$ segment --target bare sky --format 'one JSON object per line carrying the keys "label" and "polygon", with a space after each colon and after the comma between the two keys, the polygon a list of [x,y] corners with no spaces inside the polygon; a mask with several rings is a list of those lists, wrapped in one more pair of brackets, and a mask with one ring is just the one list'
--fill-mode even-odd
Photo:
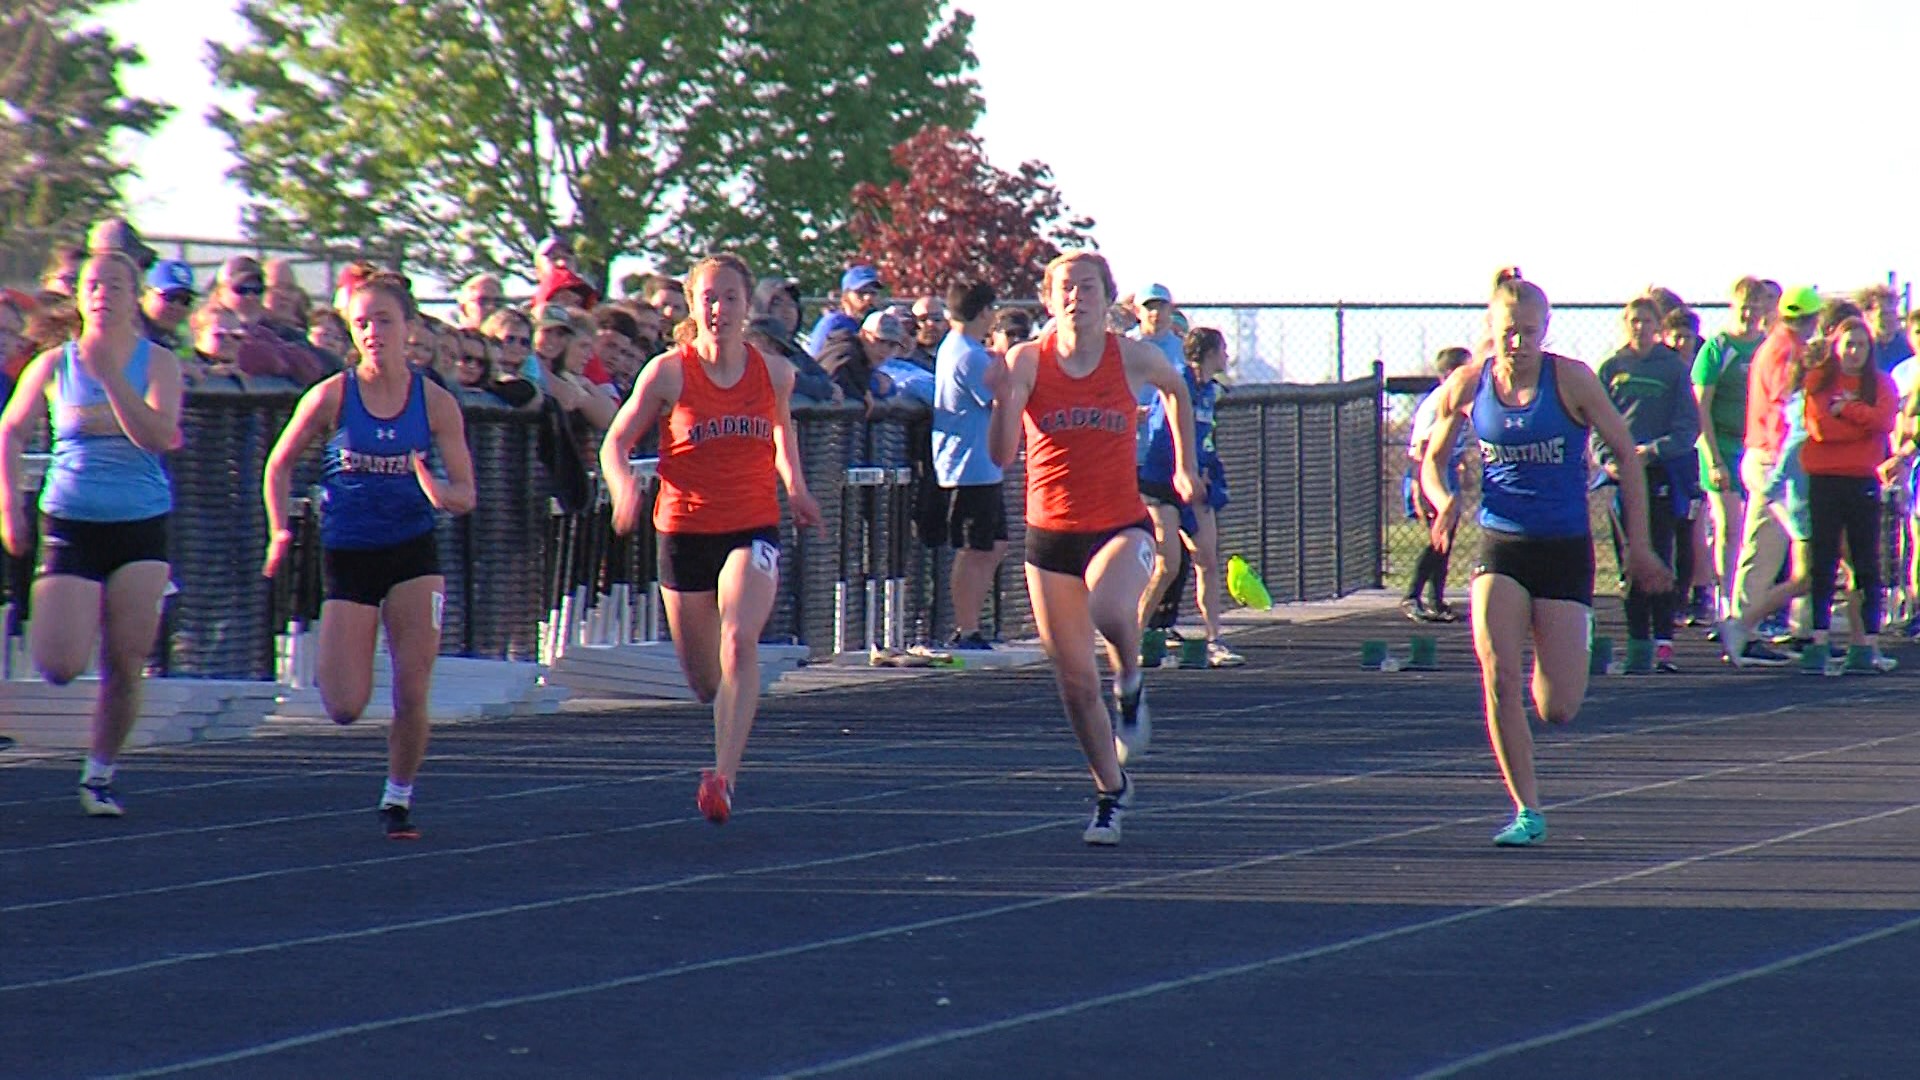
{"label": "bare sky", "polygon": [[[1072,0],[968,0],[987,111],[978,131],[1002,168],[1033,157],[1048,163],[1073,210],[1090,215],[1124,288],[1157,279],[1186,300],[1431,300],[1481,297],[1496,266],[1515,262],[1559,300],[1617,300],[1659,281],[1691,299],[1714,300],[1742,273],[1846,289],[1913,268],[1920,227],[1903,209],[1920,150],[1898,119],[1912,96],[1911,54],[1920,37],[1920,5],[1900,0],[1834,0],[1818,5],[1767,0],[1556,0],[1532,5],[1474,0],[1345,0],[1339,3],[1119,2],[1096,6]],[[129,74],[129,88],[180,107],[162,134],[133,148],[142,177],[129,188],[138,224],[152,234],[237,236],[237,191],[225,184],[226,144],[201,121],[215,97],[204,63],[206,38],[242,34],[230,0],[127,0],[103,13],[108,26],[146,51],[147,67]]]}

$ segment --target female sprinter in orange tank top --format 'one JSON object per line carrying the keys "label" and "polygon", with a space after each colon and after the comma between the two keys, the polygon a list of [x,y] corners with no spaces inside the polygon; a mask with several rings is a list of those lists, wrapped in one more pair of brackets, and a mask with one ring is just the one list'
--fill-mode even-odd
{"label": "female sprinter in orange tank top", "polygon": [[611,496],[614,531],[629,535],[637,526],[642,494],[628,464],[628,455],[647,428],[660,423],[659,490],[652,521],[658,533],[660,583],[671,635],[689,686],[701,702],[714,705],[716,768],[704,772],[696,800],[701,812],[716,825],[729,820],[734,782],[756,710],[759,688],[757,640],[774,606],[778,584],[779,509],[774,475],[785,483],[796,527],[819,527],[823,517],[805,484],[789,409],[796,371],[782,358],[764,356],[744,341],[754,278],[742,259],[722,253],[697,263],[684,282],[693,313],[675,329],[676,347],[656,357],[644,369],[601,444],[600,463]]}
{"label": "female sprinter in orange tank top", "polygon": [[[1137,389],[1155,387],[1174,422],[1174,488],[1188,502],[1199,492],[1192,407],[1183,374],[1172,369],[1159,349],[1106,332],[1106,318],[1116,290],[1105,258],[1080,251],[1053,259],[1043,278],[1043,297],[1055,325],[1038,340],[1017,345],[992,377],[995,399],[989,436],[992,455],[1003,467],[1016,457],[1023,429],[1027,445],[1025,571],[1038,630],[1054,668],[1063,703],[1097,785],[1097,808],[1083,839],[1090,844],[1118,844],[1122,812],[1132,803],[1134,788],[1122,766],[1147,748],[1151,726],[1139,664],[1139,602],[1154,567],[1153,527],[1139,493],[1134,451]],[[1105,640],[1115,679],[1113,694],[1117,721],[1109,714],[1093,659],[1095,629]]]}

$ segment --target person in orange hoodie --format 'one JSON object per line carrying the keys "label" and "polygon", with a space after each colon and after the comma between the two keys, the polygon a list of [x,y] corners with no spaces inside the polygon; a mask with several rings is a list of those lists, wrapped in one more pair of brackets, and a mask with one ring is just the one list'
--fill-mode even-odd
{"label": "person in orange hoodie", "polygon": [[1899,398],[1891,378],[1873,364],[1873,333],[1864,320],[1854,316],[1842,322],[1808,355],[1801,381],[1808,439],[1801,449],[1801,463],[1807,475],[1811,533],[1813,649],[1826,650],[1843,534],[1850,568],[1862,599],[1862,637],[1848,653],[1847,669],[1869,674],[1892,669],[1893,661],[1878,652],[1878,635],[1884,613],[1880,578],[1879,467],[1887,459]]}

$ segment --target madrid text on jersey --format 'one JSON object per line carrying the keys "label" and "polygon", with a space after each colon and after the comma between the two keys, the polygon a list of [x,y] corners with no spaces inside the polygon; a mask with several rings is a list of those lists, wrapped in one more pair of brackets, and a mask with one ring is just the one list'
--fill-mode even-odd
{"label": "madrid text on jersey", "polygon": [[689,425],[687,432],[688,441],[696,445],[706,440],[729,437],[744,437],[762,440],[771,440],[773,433],[773,424],[770,418],[764,416],[744,415],[730,415],[696,421]]}
{"label": "madrid text on jersey", "polygon": [[1557,436],[1546,440],[1506,445],[1481,442],[1483,464],[1490,465],[1519,464],[1563,464],[1566,459],[1566,436]]}
{"label": "madrid text on jersey", "polygon": [[1064,430],[1095,429],[1117,434],[1131,432],[1134,427],[1134,414],[1115,410],[1083,407],[1051,411],[1037,418],[1036,424],[1043,433],[1051,433]]}

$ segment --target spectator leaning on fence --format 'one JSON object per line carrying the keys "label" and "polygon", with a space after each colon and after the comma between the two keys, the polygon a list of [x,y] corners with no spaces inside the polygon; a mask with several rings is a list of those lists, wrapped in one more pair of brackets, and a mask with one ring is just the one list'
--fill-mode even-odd
{"label": "spectator leaning on fence", "polygon": [[81,264],[87,257],[86,249],[81,245],[69,243],[55,244],[50,253],[39,282],[40,291],[43,298],[53,300],[72,300],[75,296]]}
{"label": "spectator leaning on fence", "polygon": [[949,584],[954,606],[954,628],[949,648],[978,651],[992,647],[980,628],[984,603],[1007,547],[1008,531],[1002,468],[993,460],[988,440],[993,400],[989,379],[997,362],[983,343],[994,316],[994,290],[985,281],[963,281],[950,286],[944,308],[949,329],[937,350],[931,440],[935,479],[946,500],[946,537],[954,552]]}
{"label": "spectator leaning on fence", "polygon": [[604,431],[613,419],[616,405],[581,374],[570,367],[570,359],[576,355],[575,341],[590,341],[585,318],[560,307],[549,306],[542,309],[535,330],[535,355],[540,360],[542,381],[546,393],[577,423],[585,423],[596,431]]}
{"label": "spectator leaning on fence", "polygon": [[841,277],[839,307],[823,315],[809,333],[806,345],[808,353],[826,363],[825,349],[830,336],[839,333],[857,333],[879,296],[881,288],[878,272],[871,265],[857,264],[846,270]]}
{"label": "spectator leaning on fence", "polygon": [[323,353],[332,361],[343,364],[352,352],[351,339],[344,318],[331,307],[315,305],[308,311],[308,342],[311,347]]}
{"label": "spectator leaning on fence", "polygon": [[665,275],[656,275],[652,286],[644,300],[659,313],[662,320],[668,328],[675,328],[690,315],[687,297],[681,282]]}
{"label": "spectator leaning on fence", "polygon": [[544,390],[544,376],[539,358],[533,350],[534,334],[534,322],[523,312],[517,309],[504,308],[488,316],[481,330],[499,343],[503,353],[501,367],[502,372],[515,372],[539,389]]}
{"label": "spectator leaning on fence", "polygon": [[77,294],[82,323],[76,339],[39,355],[25,370],[0,422],[0,517],[5,549],[17,559],[32,554],[21,465],[26,436],[44,415],[52,413],[52,454],[39,499],[41,558],[31,597],[30,647],[35,666],[48,681],[62,686],[80,675],[97,654],[102,667],[89,747],[80,782],[80,803],[88,815],[118,817],[124,811],[112,787],[117,756],[138,717],[142,673],[153,648],[170,582],[167,539],[172,489],[161,456],[179,446],[182,385],[177,358],[145,337],[139,318],[140,271],[125,254],[93,253],[81,265]]}
{"label": "spectator leaning on fence", "polygon": [[502,284],[494,274],[481,273],[471,276],[462,283],[457,296],[457,326],[466,329],[482,329],[488,318],[505,307],[505,296]]}
{"label": "spectator leaning on fence", "polygon": [[843,390],[819,364],[795,343],[790,329],[772,316],[758,315],[749,323],[748,341],[765,355],[784,359],[794,366],[796,374],[794,395],[817,402],[838,404],[846,399]]}
{"label": "spectator leaning on fence", "polygon": [[911,360],[930,371],[934,370],[937,351],[950,330],[946,315],[946,306],[939,297],[929,295],[921,297],[912,304],[911,312],[916,322],[915,346]]}
{"label": "spectator leaning on fence", "polygon": [[140,308],[144,331],[151,340],[170,352],[176,352],[182,347],[181,330],[192,310],[197,297],[192,269],[187,263],[176,260],[159,260],[146,275],[146,287],[141,297]]}
{"label": "spectator leaning on fence", "polygon": [[[271,579],[282,567],[294,539],[289,527],[291,471],[313,441],[328,435],[323,460],[320,524],[325,595],[319,631],[318,685],[324,706],[335,723],[350,724],[361,716],[372,694],[374,653],[383,624],[392,660],[393,719],[388,731],[388,775],[377,809],[389,839],[415,839],[419,834],[410,817],[413,786],[429,740],[429,695],[434,661],[439,651],[445,586],[439,563],[435,513],[465,514],[475,505],[474,476],[458,402],[406,362],[407,325],[417,314],[407,281],[395,273],[371,273],[351,289],[348,318],[359,354],[353,368],[324,380],[304,394],[269,456],[262,484],[269,534],[263,574]],[[436,476],[427,463],[436,450],[447,475]]]}
{"label": "spectator leaning on fence", "polygon": [[806,484],[789,407],[794,374],[787,362],[765,357],[744,341],[754,277],[739,258],[722,254],[702,260],[689,274],[686,287],[698,314],[676,327],[677,347],[651,360],[600,446],[599,463],[611,499],[614,530],[624,536],[637,528],[644,501],[628,457],[640,439],[660,425],[659,487],[652,518],[659,537],[659,577],[673,644],[690,687],[700,701],[714,704],[715,765],[704,772],[695,800],[702,814],[717,825],[729,820],[734,787],[759,699],[758,639],[773,608],[779,583],[780,510],[775,482],[784,483],[796,528],[818,528],[823,517]]}
{"label": "spectator leaning on fence", "polygon": [[224,308],[208,304],[196,311],[191,320],[193,339],[191,356],[182,362],[183,377],[190,386],[210,377],[233,377],[241,375],[238,361],[241,345],[246,336],[246,331],[238,316]]}
{"label": "spectator leaning on fence", "polygon": [[310,385],[328,373],[324,362],[300,341],[296,331],[290,340],[266,322],[265,294],[267,287],[263,271],[258,262],[250,256],[238,255],[225,260],[217,276],[215,288],[208,301],[235,313],[246,330],[239,357],[240,368],[248,375],[286,378],[301,386]]}

